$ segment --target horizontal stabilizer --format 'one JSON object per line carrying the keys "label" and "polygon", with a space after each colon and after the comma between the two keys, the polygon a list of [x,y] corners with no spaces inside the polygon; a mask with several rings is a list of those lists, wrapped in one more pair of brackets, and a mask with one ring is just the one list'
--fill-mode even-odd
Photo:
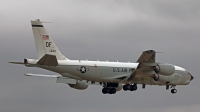
{"label": "horizontal stabilizer", "polygon": [[24,64],[24,62],[10,62],[8,63],[17,64]]}
{"label": "horizontal stabilizer", "polygon": [[58,66],[58,62],[56,56],[54,55],[45,54],[37,63],[37,64],[51,66]]}

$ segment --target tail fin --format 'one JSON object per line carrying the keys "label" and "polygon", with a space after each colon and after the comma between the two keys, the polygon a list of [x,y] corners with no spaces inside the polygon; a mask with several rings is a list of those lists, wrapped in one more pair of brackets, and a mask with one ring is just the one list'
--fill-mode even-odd
{"label": "tail fin", "polygon": [[38,54],[38,59],[40,59],[46,54],[55,55],[58,61],[59,60],[67,60],[67,59],[58,49],[53,41],[48,34],[46,30],[43,26],[41,21],[38,19],[34,21],[31,21],[32,27],[33,32],[36,46]]}

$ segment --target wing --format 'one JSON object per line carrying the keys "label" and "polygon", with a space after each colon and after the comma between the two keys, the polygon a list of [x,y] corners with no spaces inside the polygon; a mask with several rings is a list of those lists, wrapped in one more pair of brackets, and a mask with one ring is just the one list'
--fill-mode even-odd
{"label": "wing", "polygon": [[155,71],[150,67],[152,66],[156,66],[157,64],[155,61],[155,56],[156,52],[153,50],[147,50],[149,51],[144,51],[137,61],[138,62],[138,66],[134,69],[132,69],[132,71],[130,75],[125,79],[122,81],[130,81],[134,79],[137,75],[153,74],[155,74]]}
{"label": "wing", "polygon": [[57,79],[56,83],[60,83],[71,84],[76,84],[76,80],[75,79],[71,79],[69,78],[56,75],[50,75],[36,74],[27,73],[23,75],[28,76],[32,76],[45,77],[57,78]]}
{"label": "wing", "polygon": [[147,50],[149,51],[144,51],[137,61],[139,63],[154,63],[155,61],[155,53],[157,53],[153,50]]}
{"label": "wing", "polygon": [[[23,75],[27,76],[31,76],[42,77],[57,78],[56,83],[71,84],[76,84],[78,80],[69,78],[68,77],[64,77],[57,75],[51,75],[37,74],[27,73]],[[94,82],[89,81],[91,82],[89,82],[85,80],[82,81],[84,81],[86,85],[102,85],[102,83]]]}

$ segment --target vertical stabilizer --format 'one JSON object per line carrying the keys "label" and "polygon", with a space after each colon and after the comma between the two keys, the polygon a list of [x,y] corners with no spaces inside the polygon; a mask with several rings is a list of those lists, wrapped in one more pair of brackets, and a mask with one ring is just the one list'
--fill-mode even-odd
{"label": "vertical stabilizer", "polygon": [[58,61],[59,60],[67,60],[67,58],[59,51],[57,47],[53,41],[50,37],[46,30],[42,24],[42,22],[38,19],[34,21],[31,21],[32,27],[33,32],[36,46],[38,54],[38,59],[40,59],[46,54],[55,55]]}

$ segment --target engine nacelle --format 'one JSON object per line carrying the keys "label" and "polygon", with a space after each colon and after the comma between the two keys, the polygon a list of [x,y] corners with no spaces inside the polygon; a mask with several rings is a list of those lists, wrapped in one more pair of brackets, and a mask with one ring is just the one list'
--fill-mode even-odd
{"label": "engine nacelle", "polygon": [[167,76],[156,74],[153,76],[153,79],[156,81],[165,83],[174,84],[179,84],[181,82],[181,78],[182,79],[180,74],[176,73],[172,74],[174,75]]}
{"label": "engine nacelle", "polygon": [[174,74],[175,70],[175,67],[173,65],[167,64],[158,64],[158,65],[153,67],[153,69],[156,73],[161,74],[165,76],[169,76],[173,74]]}
{"label": "engine nacelle", "polygon": [[155,74],[155,78],[153,78],[157,80],[155,81],[162,82],[166,82],[164,83],[169,82],[173,81],[174,77],[174,75],[168,76],[161,75],[157,74]]}
{"label": "engine nacelle", "polygon": [[29,64],[37,64],[38,60],[32,59],[27,59],[25,57],[24,61],[24,64],[28,65]]}
{"label": "engine nacelle", "polygon": [[70,87],[76,89],[80,90],[84,90],[88,88],[88,86],[85,82],[81,81],[79,81],[75,84],[69,84]]}

